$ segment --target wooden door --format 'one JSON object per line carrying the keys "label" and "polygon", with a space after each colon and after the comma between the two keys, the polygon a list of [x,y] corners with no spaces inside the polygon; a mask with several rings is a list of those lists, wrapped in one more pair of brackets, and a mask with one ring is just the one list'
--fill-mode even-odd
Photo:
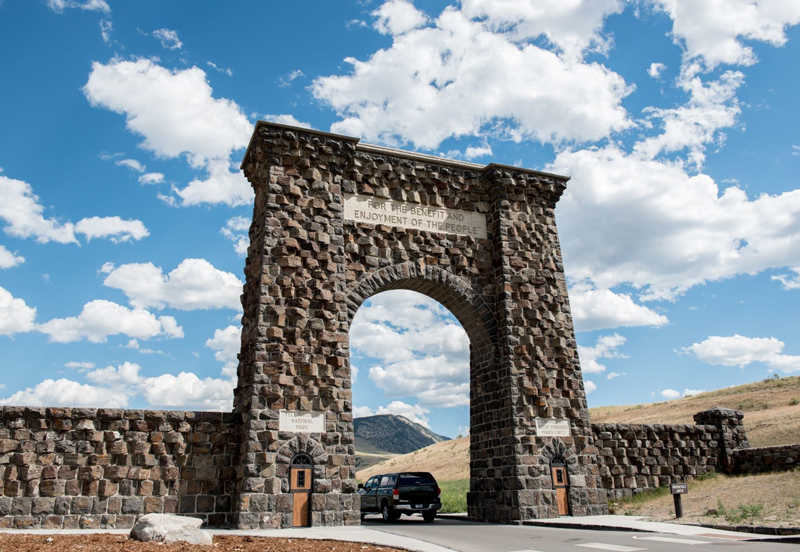
{"label": "wooden door", "polygon": [[309,526],[310,518],[309,514],[310,506],[311,480],[312,469],[308,468],[302,468],[292,467],[290,474],[290,489],[293,496],[293,526],[298,527],[304,527]]}
{"label": "wooden door", "polygon": [[567,470],[565,466],[551,466],[551,471],[554,489],[556,490],[556,495],[559,515],[569,515],[569,506],[568,491],[569,487]]}

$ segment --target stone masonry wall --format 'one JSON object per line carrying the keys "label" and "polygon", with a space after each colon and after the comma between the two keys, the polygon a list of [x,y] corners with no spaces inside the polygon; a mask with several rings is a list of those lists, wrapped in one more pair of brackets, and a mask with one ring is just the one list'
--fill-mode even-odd
{"label": "stone masonry wall", "polygon": [[609,490],[609,498],[619,498],[674,483],[682,483],[719,469],[719,429],[714,425],[610,424],[592,424],[603,487]]}
{"label": "stone masonry wall", "polygon": [[771,471],[786,471],[794,469],[800,466],[800,444],[742,449],[734,450],[733,455],[734,473],[757,473]]}
{"label": "stone masonry wall", "polygon": [[208,526],[224,526],[230,523],[236,480],[236,456],[241,435],[237,415],[220,413],[72,408],[42,408],[5,406],[0,412],[0,528],[131,528],[136,517],[148,513],[177,513],[201,518]]}

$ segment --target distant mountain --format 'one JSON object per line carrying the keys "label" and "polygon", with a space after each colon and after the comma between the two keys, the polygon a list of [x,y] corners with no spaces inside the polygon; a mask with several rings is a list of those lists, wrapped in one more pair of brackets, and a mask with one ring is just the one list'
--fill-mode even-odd
{"label": "distant mountain", "polygon": [[397,454],[406,454],[437,443],[450,440],[449,438],[436,434],[424,427],[401,416],[391,415],[376,415],[367,417],[357,418],[354,421],[357,455],[360,451],[357,443],[364,442],[381,451]]}

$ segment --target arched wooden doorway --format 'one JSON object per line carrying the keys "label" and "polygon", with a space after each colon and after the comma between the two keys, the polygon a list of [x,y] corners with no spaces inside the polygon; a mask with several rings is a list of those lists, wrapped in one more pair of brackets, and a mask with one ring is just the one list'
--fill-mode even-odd
{"label": "arched wooden doorway", "polygon": [[310,513],[313,470],[313,460],[308,454],[298,454],[292,460],[290,466],[290,490],[293,500],[292,523],[292,527],[306,527],[311,525],[311,517]]}
{"label": "arched wooden doorway", "polygon": [[563,457],[554,457],[550,464],[553,488],[556,492],[556,497],[559,516],[566,516],[571,514],[569,498],[569,480],[568,471],[566,466],[566,462]]}

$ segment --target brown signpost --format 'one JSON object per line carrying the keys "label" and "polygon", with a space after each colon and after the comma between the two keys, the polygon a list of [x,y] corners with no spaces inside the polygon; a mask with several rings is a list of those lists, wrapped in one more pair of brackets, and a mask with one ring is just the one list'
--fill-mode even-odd
{"label": "brown signpost", "polygon": [[683,518],[683,511],[681,497],[682,494],[688,494],[688,485],[684,483],[680,484],[671,484],[670,489],[673,496],[676,518]]}

